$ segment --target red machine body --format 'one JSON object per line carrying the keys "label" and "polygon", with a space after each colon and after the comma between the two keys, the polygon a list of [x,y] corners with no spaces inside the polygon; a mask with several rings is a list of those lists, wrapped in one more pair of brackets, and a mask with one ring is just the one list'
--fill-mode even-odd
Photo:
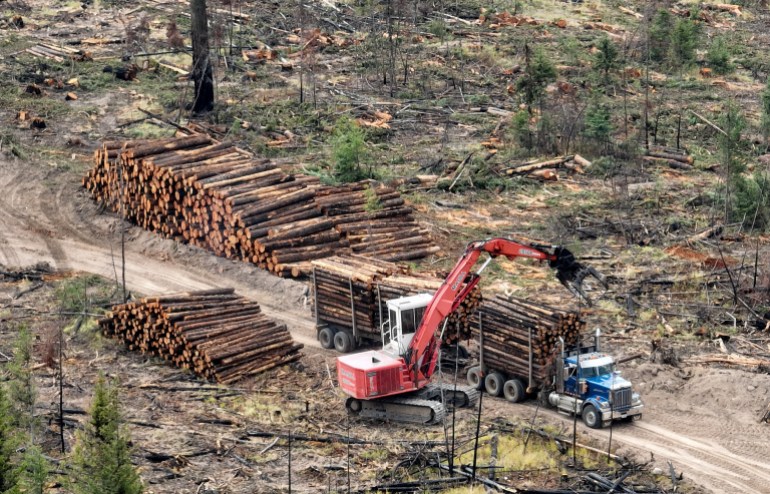
{"label": "red machine body", "polygon": [[[356,399],[369,400],[420,390],[428,384],[435,371],[438,359],[440,343],[438,332],[442,322],[467,296],[480,280],[478,274],[471,272],[480,255],[486,251],[491,257],[504,256],[510,259],[529,258],[549,262],[551,267],[557,269],[559,280],[574,292],[575,288],[567,284],[577,277],[582,281],[581,266],[575,262],[571,252],[559,247],[527,244],[504,238],[495,238],[470,243],[449,275],[434,295],[427,307],[423,317],[403,357],[395,357],[381,350],[368,351],[338,357],[337,362],[338,383],[345,392]],[[552,253],[543,249],[553,249]]]}

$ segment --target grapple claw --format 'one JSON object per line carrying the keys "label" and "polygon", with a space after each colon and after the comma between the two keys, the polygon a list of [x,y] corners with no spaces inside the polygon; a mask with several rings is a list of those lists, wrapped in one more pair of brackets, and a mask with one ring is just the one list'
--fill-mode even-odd
{"label": "grapple claw", "polygon": [[606,279],[592,267],[583,265],[577,261],[572,253],[564,247],[559,247],[555,249],[556,260],[552,261],[551,265],[557,272],[557,279],[573,294],[586,302],[589,307],[593,303],[583,289],[583,283],[586,277],[590,277],[595,278],[605,289],[609,288]]}

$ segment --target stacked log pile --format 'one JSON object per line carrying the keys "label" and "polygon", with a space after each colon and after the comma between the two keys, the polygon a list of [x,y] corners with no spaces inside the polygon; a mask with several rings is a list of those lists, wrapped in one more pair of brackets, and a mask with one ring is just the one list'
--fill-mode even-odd
{"label": "stacked log pile", "polygon": [[423,258],[438,251],[438,247],[430,242],[427,232],[419,227],[412,215],[412,209],[405,202],[398,191],[391,187],[362,182],[339,187],[329,187],[316,194],[316,201],[325,215],[334,221],[336,230],[349,241],[351,250],[355,253],[392,262]]}
{"label": "stacked log pile", "polygon": [[[357,332],[370,335],[373,339],[379,338],[381,323],[388,318],[387,300],[422,293],[434,293],[444,281],[435,277],[409,273],[407,269],[394,263],[373,260],[362,256],[337,256],[312,262],[315,291],[313,304],[318,323],[326,323],[352,332],[354,323]],[[443,343],[451,343],[459,337],[463,339],[470,337],[475,314],[478,309],[481,297],[479,289],[475,288],[471,293],[449,317],[443,339]]]}
{"label": "stacked log pile", "polygon": [[61,46],[48,43],[39,42],[39,43],[26,49],[25,51],[35,56],[46,58],[59,62],[64,62],[68,60],[79,61],[88,61],[93,59],[91,53],[65,46]]}
{"label": "stacked log pile", "polygon": [[159,297],[151,297],[113,307],[111,313],[98,321],[104,335],[124,341],[129,348],[161,357],[179,367],[193,371],[196,375],[222,383],[229,383],[299,359],[302,345],[294,343],[285,325],[275,323],[264,315],[257,303],[236,295],[232,289],[217,289],[207,291],[191,292]]}
{"label": "stacked log pile", "polygon": [[322,187],[317,177],[286,174],[268,160],[259,160],[230,144],[219,143],[203,133],[190,136],[148,141],[106,142],[95,152],[95,165],[82,181],[97,201],[106,205],[118,214],[150,231],[208,249],[220,256],[248,261],[282,276],[297,276],[310,272],[309,261],[341,253],[359,252],[389,260],[402,260],[423,257],[438,250],[418,226],[396,190],[360,183],[339,187]]}
{"label": "stacked log pile", "polygon": [[546,379],[553,361],[559,350],[559,337],[563,338],[567,347],[577,344],[585,324],[578,312],[562,311],[552,307],[517,298],[498,295],[492,298],[483,300],[473,328],[473,337],[478,339],[480,325],[483,330],[483,357],[485,366],[505,371],[514,376],[525,377],[529,375],[530,334],[534,378],[538,380]]}

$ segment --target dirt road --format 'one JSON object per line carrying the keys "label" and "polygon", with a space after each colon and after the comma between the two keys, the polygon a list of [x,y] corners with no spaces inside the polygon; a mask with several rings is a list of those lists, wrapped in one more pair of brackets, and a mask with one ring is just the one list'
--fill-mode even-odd
{"label": "dirt road", "polygon": [[[671,462],[677,473],[684,472],[684,477],[716,493],[734,493],[761,494],[770,492],[770,463],[767,444],[762,438],[767,436],[767,427],[757,423],[751,424],[730,423],[730,419],[720,427],[712,422],[701,422],[688,414],[655,412],[646,414],[642,420],[631,424],[619,424],[612,429],[613,450],[617,448],[626,453],[636,453],[643,462],[653,457],[656,465],[664,470],[664,476],[669,474],[667,462]],[[609,430],[590,431],[578,423],[580,434],[587,433],[604,445],[609,444]],[[562,422],[571,431],[572,419],[549,409],[545,414],[549,419]],[[647,400],[647,406],[656,404]]]}
{"label": "dirt road", "polygon": [[[693,481],[715,492],[770,493],[770,444],[767,427],[758,423],[754,408],[767,402],[770,393],[767,382],[759,383],[756,374],[741,373],[724,375],[722,371],[706,369],[679,382],[665,369],[652,370],[641,366],[632,370],[632,379],[642,386],[647,408],[643,421],[614,428],[613,443],[645,460],[653,453],[656,465],[667,471],[667,461]],[[100,213],[81,188],[72,174],[54,170],[43,172],[26,169],[21,165],[0,161],[0,265],[23,266],[45,261],[62,270],[84,271],[115,279],[120,265],[120,240],[114,216]],[[231,286],[240,293],[258,301],[269,316],[287,324],[296,340],[306,345],[311,352],[319,352],[303,283],[281,279],[245,264],[217,258],[204,251],[163,239],[132,227],[126,241],[126,278],[129,289],[146,294]],[[501,413],[525,416],[533,410],[495,400],[493,406]],[[600,442],[608,440],[609,431],[589,431],[581,426],[581,433],[589,433]],[[546,410],[549,420],[572,424],[570,419]],[[740,388],[743,401],[734,401]]]}
{"label": "dirt road", "polygon": [[[19,267],[46,261],[57,269],[88,272],[110,279],[120,279],[121,255],[119,224],[114,215],[102,214],[71,176],[54,170],[43,176],[14,164],[0,162],[0,253],[0,264]],[[305,284],[283,279],[242,263],[216,257],[198,248],[182,245],[136,228],[130,228],[126,236],[126,283],[129,290],[145,295],[228,286],[235,288],[237,292],[259,301],[266,315],[285,322],[293,331],[295,340],[308,346],[318,346],[305,297]]]}

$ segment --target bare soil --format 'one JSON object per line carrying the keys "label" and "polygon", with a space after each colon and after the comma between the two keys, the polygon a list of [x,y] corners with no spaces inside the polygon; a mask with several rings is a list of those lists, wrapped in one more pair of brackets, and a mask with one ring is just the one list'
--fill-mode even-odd
{"label": "bare soil", "polygon": [[[700,244],[681,247],[683,240],[714,222],[720,208],[706,203],[721,178],[708,165],[718,165],[714,131],[699,120],[684,119],[683,140],[697,155],[699,169],[685,172],[644,166],[611,180],[574,174],[547,186],[524,184],[530,189],[477,192],[468,172],[451,195],[435,191],[406,195],[444,252],[424,263],[430,268],[448,268],[467,241],[491,235],[532,235],[586,246],[580,254],[612,278],[612,288],[587,315],[590,328],[602,327],[610,351],[619,356],[643,355],[622,366],[647,406],[641,421],[596,431],[577,423],[578,441],[621,454],[660,469],[657,480],[670,491],[669,464],[685,477],[687,492],[770,493],[770,425],[758,421],[770,401],[770,383],[765,369],[693,364],[687,358],[699,354],[725,354],[713,332],[725,331],[736,340],[751,322],[746,314],[735,324],[719,305],[730,298],[727,276],[715,265],[754,259],[755,239],[759,259],[770,259],[767,236],[743,241],[742,231],[716,249]],[[216,387],[87,332],[68,329],[65,354],[66,408],[85,411],[98,374],[120,378],[125,413],[136,448],[134,458],[151,493],[225,493],[288,492],[288,457],[285,438],[277,445],[270,433],[365,437],[373,443],[351,446],[353,488],[364,485],[393,466],[378,457],[378,448],[401,454],[416,440],[443,438],[443,430],[351,420],[348,426],[341,393],[334,385],[335,354],[317,346],[306,282],[277,278],[250,265],[217,257],[130,226],[125,233],[126,284],[133,293],[145,295],[227,286],[259,302],[268,316],[287,325],[295,339],[305,345],[303,361],[231,387]],[[137,106],[180,116],[191,85],[152,71],[140,72],[141,83],[100,79],[103,64],[117,65],[126,51],[168,51],[164,35],[167,19],[181,19],[186,3],[145,2],[88,7],[92,2],[6,2],[8,10],[19,7],[28,25],[22,30],[3,24],[2,82],[20,95],[0,112],[0,265],[13,268],[46,262],[61,272],[97,274],[117,286],[121,268],[121,221],[99,209],[79,184],[98,140],[125,137],[131,121],[146,117]],[[355,72],[369,60],[360,47],[361,33],[347,32],[351,13],[325,1],[311,2],[320,32],[332,32],[351,45],[326,51],[315,44],[301,60],[313,69],[313,96],[324,110],[296,112],[299,68],[285,74],[279,64],[218,66],[218,90],[223,102],[216,117],[251,146],[273,140],[285,129],[300,137],[281,155],[305,168],[319,160],[314,142],[327,137],[341,106],[355,117],[380,109],[396,116],[380,145],[382,161],[452,178],[470,151],[494,168],[518,161],[503,144],[496,156],[480,151],[480,143],[510,124],[482,109],[488,104],[515,111],[520,103],[515,88],[526,42],[549,45],[554,53],[567,50],[556,42],[565,34],[581,40],[585,54],[560,70],[559,81],[582,87],[591,64],[586,57],[595,40],[582,24],[599,14],[628,35],[643,31],[637,20],[608,3],[527,3],[524,13],[540,19],[540,27],[509,27],[483,38],[467,34],[480,8],[451,10],[451,16],[434,16],[456,37],[444,43],[424,32],[405,55],[419,87],[394,98],[376,70]],[[676,118],[687,105],[715,119],[724,108],[722,102],[734,97],[756,115],[760,86],[744,68],[735,78],[707,80],[694,71],[673,90],[657,82],[651,103],[664,115],[656,141],[679,141]],[[72,321],[57,315],[52,283],[16,299],[29,284],[0,284],[0,351],[9,354],[17,320],[33,320],[39,355],[58,327]],[[88,46],[98,58],[81,74],[81,86],[47,87],[44,98],[20,97],[27,83],[43,84],[47,75],[67,81],[76,65],[51,63],[20,53],[41,40],[60,44],[89,37],[128,38],[149,11],[150,41]],[[292,491],[312,493],[346,488],[347,447],[342,443],[296,442],[292,457]],[[244,42],[264,41],[287,54],[299,47],[285,40],[298,26],[292,2],[254,3],[250,21],[241,27]],[[539,265],[508,263],[495,289],[561,306],[575,304]],[[574,420],[555,412],[484,397],[484,423],[514,417],[556,427],[570,437]],[[767,45],[767,18],[731,19],[724,15],[721,29],[763,52]],[[51,419],[59,396],[53,369],[36,364],[42,416]],[[640,132],[644,99],[639,78],[628,85],[631,133]],[[570,115],[583,105],[554,86],[548,89],[552,104]],[[14,112],[33,108],[49,122],[47,131],[32,130]],[[25,161],[9,158],[6,130],[35,156]],[[461,435],[467,440],[475,429],[474,414],[466,409],[457,417]],[[70,447],[83,414],[67,416],[66,442]],[[674,359],[652,349],[662,336],[674,343]],[[70,89],[80,94],[63,112],[55,110]],[[751,343],[768,356],[768,332]],[[566,32],[547,23],[556,17],[569,20]],[[55,424],[47,423],[47,441],[56,447]],[[655,292],[655,285],[669,282],[675,290]],[[519,484],[544,487],[523,474]],[[179,98],[179,102],[159,101],[163,92]],[[769,283],[760,261],[759,285]],[[222,8],[212,23],[226,23]],[[171,129],[154,120],[149,128]],[[73,135],[84,145],[66,145]],[[757,306],[768,305],[760,293]]]}
{"label": "bare soil", "polygon": [[[764,439],[768,426],[757,421],[770,398],[770,384],[764,375],[737,370],[692,366],[674,367],[645,359],[625,363],[624,371],[642,394],[646,408],[642,422],[617,425],[612,432],[613,451],[645,460],[649,459],[667,475],[669,462],[687,478],[711,492],[770,493],[770,443]],[[92,273],[114,280],[121,264],[118,218],[101,213],[79,186],[73,174],[57,171],[37,172],[20,164],[7,161],[0,163],[0,231],[0,264],[19,267],[44,261],[59,269]],[[268,315],[287,324],[296,340],[305,344],[304,367],[322,383],[327,366],[334,371],[334,353],[319,348],[307,299],[307,285],[302,282],[279,278],[245,264],[219,258],[198,249],[160,238],[131,226],[126,235],[126,281],[130,290],[144,295],[227,286],[258,301]],[[163,432],[149,433],[149,439],[174,452],[193,438],[185,435],[191,412],[176,397],[149,391],[139,397],[133,394],[128,418],[138,422],[161,421]],[[144,360],[141,356],[109,348],[88,365],[88,374],[81,376],[84,387],[89,385],[100,367],[120,377],[127,386],[158,385],[180,378],[178,372]],[[511,405],[497,398],[484,401],[487,418],[517,416],[528,420],[535,411],[534,405]],[[332,393],[321,408],[319,429],[328,431],[330,416],[344,417],[342,398]],[[316,390],[306,396],[301,388],[307,385],[293,371],[282,370],[266,375],[266,381],[291,377],[298,398],[318,403],[320,397]],[[609,430],[592,431],[577,423],[581,442],[585,437],[604,448],[609,441]],[[549,410],[538,410],[541,419],[571,431],[572,419]],[[392,425],[365,424],[366,429],[385,435],[392,434]],[[148,436],[141,426],[131,426],[139,444]],[[628,351],[628,346],[612,343],[620,355]],[[160,408],[146,416],[154,402]],[[198,472],[205,473],[205,465],[197,465]],[[85,401],[73,403],[86,408]],[[207,435],[216,436],[215,428]],[[82,401],[88,396],[81,391]]]}

